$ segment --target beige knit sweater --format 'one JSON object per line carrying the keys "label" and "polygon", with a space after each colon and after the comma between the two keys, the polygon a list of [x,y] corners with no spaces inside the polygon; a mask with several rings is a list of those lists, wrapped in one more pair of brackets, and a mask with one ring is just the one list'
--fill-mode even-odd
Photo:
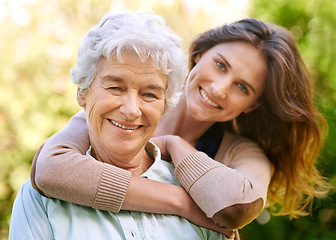
{"label": "beige knit sweater", "polygon": [[[183,186],[202,210],[219,225],[231,229],[241,228],[257,217],[265,205],[268,185],[271,177],[271,164],[260,148],[253,142],[245,138],[235,135],[226,132],[214,160],[201,152],[197,152],[188,156],[176,167],[175,174]],[[130,172],[111,165],[96,161],[84,155],[89,146],[89,138],[84,111],[73,116],[65,128],[48,139],[39,150],[34,159],[32,166],[31,178],[33,186],[43,195],[95,208],[116,212],[120,210],[131,176]],[[79,143],[77,139],[82,139]]]}

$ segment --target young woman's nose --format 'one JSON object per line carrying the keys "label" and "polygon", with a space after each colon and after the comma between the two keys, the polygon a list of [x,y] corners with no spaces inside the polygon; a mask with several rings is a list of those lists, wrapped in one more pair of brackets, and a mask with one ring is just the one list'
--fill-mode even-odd
{"label": "young woman's nose", "polygon": [[131,93],[127,93],[127,94],[123,96],[122,103],[119,109],[120,113],[125,117],[125,120],[133,120],[140,116],[141,114],[141,112],[138,100],[137,94]]}
{"label": "young woman's nose", "polygon": [[221,99],[222,99],[226,98],[229,92],[231,84],[230,85],[230,81],[224,80],[226,81],[221,80],[223,81],[216,81],[211,84],[212,93],[214,97]]}

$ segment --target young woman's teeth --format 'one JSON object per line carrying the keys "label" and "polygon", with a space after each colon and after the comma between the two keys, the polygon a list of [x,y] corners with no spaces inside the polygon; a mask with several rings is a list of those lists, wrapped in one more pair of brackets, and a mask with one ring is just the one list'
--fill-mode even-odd
{"label": "young woman's teeth", "polygon": [[217,108],[220,106],[210,100],[207,96],[203,89],[200,89],[200,91],[201,95],[206,102],[212,106],[213,106]]}
{"label": "young woman's teeth", "polygon": [[117,121],[111,120],[110,121],[111,123],[116,126],[123,129],[130,130],[134,130],[138,128],[139,128],[139,126],[135,127],[127,127],[116,122]]}

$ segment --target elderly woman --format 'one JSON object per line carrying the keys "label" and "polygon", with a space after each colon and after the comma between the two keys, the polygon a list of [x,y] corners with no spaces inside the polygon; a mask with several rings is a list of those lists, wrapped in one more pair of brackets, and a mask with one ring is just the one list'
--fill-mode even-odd
{"label": "elderly woman", "polygon": [[[173,164],[160,160],[160,150],[148,140],[153,136],[163,112],[177,102],[186,76],[186,59],[179,47],[179,40],[164,23],[163,19],[153,14],[124,12],[117,14],[106,14],[98,24],[90,30],[84,39],[78,53],[78,62],[71,72],[73,82],[78,85],[77,101],[85,110],[91,146],[87,153],[90,157],[111,167],[118,167],[127,173],[171,184],[180,185],[173,173]],[[173,239],[225,239],[224,235],[193,224],[180,216],[126,211],[115,213],[95,209],[45,197],[35,191],[28,180],[21,188],[14,204],[9,239]],[[92,169],[88,168],[87,175],[96,174]]]}

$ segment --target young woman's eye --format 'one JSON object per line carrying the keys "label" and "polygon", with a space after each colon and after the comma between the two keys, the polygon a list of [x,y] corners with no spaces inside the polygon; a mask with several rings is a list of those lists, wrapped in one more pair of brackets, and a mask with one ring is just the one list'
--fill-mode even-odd
{"label": "young woman's eye", "polygon": [[248,88],[244,85],[240,83],[238,83],[237,86],[243,93],[248,94],[249,92],[248,93]]}
{"label": "young woman's eye", "polygon": [[227,69],[225,64],[221,62],[217,61],[216,62],[217,67],[218,66],[220,70],[225,71],[227,70],[225,69]]}

